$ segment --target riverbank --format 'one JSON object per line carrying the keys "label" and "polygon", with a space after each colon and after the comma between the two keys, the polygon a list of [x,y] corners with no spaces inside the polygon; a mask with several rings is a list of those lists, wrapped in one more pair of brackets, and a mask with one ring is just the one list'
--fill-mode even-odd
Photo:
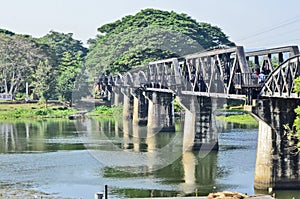
{"label": "riverbank", "polygon": [[0,188],[0,198],[7,199],[21,199],[30,198],[34,199],[35,198],[52,199],[73,199],[71,198],[65,198],[58,196],[53,195],[55,194],[49,194],[33,190],[25,190],[13,188]]}
{"label": "riverbank", "polygon": [[251,115],[244,111],[238,110],[233,110],[229,112],[228,113],[225,109],[224,111],[219,112],[219,114],[217,114],[217,120],[228,122],[241,124],[254,126],[258,126],[258,123]]}
{"label": "riverbank", "polygon": [[4,103],[5,104],[0,104],[0,119],[14,119],[43,118],[65,118],[72,114],[76,113],[76,110],[63,105],[64,104],[56,103],[48,104],[47,106],[43,104],[33,103],[22,103],[18,104]]}
{"label": "riverbank", "polygon": [[[75,115],[79,111],[74,108],[70,108],[59,102],[51,103],[44,105],[46,104],[30,103],[4,103],[0,104],[0,119],[4,120],[7,119],[27,119],[31,118],[35,119],[46,118],[67,118]],[[240,109],[225,109],[223,110],[218,110],[217,115],[217,119],[221,121],[230,122],[248,125],[258,126],[257,121],[247,113]],[[113,116],[120,117],[122,116],[122,107],[119,106],[111,107],[101,105],[96,107],[85,115],[89,116],[102,117],[109,117]],[[182,115],[181,113],[176,115]]]}

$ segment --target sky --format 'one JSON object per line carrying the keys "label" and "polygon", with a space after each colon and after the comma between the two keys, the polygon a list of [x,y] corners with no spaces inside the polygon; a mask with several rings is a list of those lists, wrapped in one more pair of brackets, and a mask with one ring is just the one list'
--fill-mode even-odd
{"label": "sky", "polygon": [[94,38],[97,33],[97,28],[105,24],[118,20],[127,15],[133,15],[145,8],[153,8],[180,13],[184,13],[190,16],[198,22],[206,22],[220,27],[231,40],[247,49],[266,48],[300,44],[300,14],[299,10],[300,4],[300,0],[196,0],[0,0],[0,27],[21,34],[29,34],[35,37],[41,37],[47,34],[51,30],[67,33],[73,33],[75,39],[81,40],[84,44],[90,38]]}

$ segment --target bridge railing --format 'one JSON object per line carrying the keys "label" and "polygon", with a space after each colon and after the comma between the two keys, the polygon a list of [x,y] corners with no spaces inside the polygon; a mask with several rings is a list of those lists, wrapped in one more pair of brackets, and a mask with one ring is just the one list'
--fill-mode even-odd
{"label": "bridge railing", "polygon": [[236,73],[234,77],[234,85],[235,89],[250,88],[258,88],[262,86],[262,85],[263,84],[258,82],[258,78],[255,73]]}

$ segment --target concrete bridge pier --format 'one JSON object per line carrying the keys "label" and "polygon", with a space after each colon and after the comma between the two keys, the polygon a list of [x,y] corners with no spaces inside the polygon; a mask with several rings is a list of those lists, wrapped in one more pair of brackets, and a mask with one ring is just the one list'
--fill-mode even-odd
{"label": "concrete bridge pier", "polygon": [[112,90],[112,94],[111,92],[112,96],[111,99],[112,103],[111,104],[115,106],[118,106],[123,104],[123,95],[120,88],[116,87],[113,87]]}
{"label": "concrete bridge pier", "polygon": [[131,120],[133,117],[133,96],[131,94],[130,88],[122,88],[121,91],[123,95],[123,119]]}
{"label": "concrete bridge pier", "polygon": [[277,189],[299,189],[300,185],[300,154],[295,151],[290,144],[283,126],[285,124],[292,126],[295,116],[294,109],[299,105],[299,100],[285,99],[278,99],[270,99],[260,100],[256,102],[256,106],[252,108],[252,113],[255,115],[259,122],[259,128],[257,152],[255,175],[255,180],[254,185],[256,189],[266,189],[270,188]]}
{"label": "concrete bridge pier", "polygon": [[149,130],[150,129],[155,132],[171,132],[175,131],[174,112],[174,107],[173,100],[174,98],[173,94],[169,93],[152,92],[148,92],[144,94],[146,95],[148,99],[148,122],[147,126]]}
{"label": "concrete bridge pier", "polygon": [[140,125],[144,126],[147,125],[148,113],[148,100],[144,95],[142,90],[138,89],[133,89],[131,90],[131,94],[133,97],[133,124],[136,125]]}
{"label": "concrete bridge pier", "polygon": [[218,150],[218,133],[215,127],[215,119],[213,113],[216,108],[215,103],[212,98],[205,97],[187,96],[182,96],[178,99],[185,110],[184,130],[183,145],[183,152],[187,151],[196,150],[194,151],[201,150]]}

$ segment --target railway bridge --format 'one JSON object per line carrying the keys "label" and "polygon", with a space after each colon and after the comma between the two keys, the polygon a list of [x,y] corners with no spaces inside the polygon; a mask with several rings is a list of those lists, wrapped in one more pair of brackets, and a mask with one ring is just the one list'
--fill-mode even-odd
{"label": "railway bridge", "polygon": [[123,118],[131,119],[134,124],[143,125],[155,132],[175,131],[174,116],[174,100],[185,109],[184,122],[183,150],[218,150],[218,136],[215,117],[218,108],[223,108],[228,99],[236,99],[244,101],[246,110],[259,121],[259,129],[255,178],[255,189],[266,189],[271,187],[277,189],[300,189],[299,155],[290,146],[283,125],[287,124],[292,125],[296,116],[294,110],[300,103],[300,96],[294,92],[295,79],[300,76],[300,69],[299,64],[300,58],[298,46],[288,46],[249,52],[245,52],[242,46],[214,49],[184,56],[151,62],[147,66],[135,69],[123,74],[99,77],[98,82],[99,89],[109,97],[114,105],[123,105]]}

